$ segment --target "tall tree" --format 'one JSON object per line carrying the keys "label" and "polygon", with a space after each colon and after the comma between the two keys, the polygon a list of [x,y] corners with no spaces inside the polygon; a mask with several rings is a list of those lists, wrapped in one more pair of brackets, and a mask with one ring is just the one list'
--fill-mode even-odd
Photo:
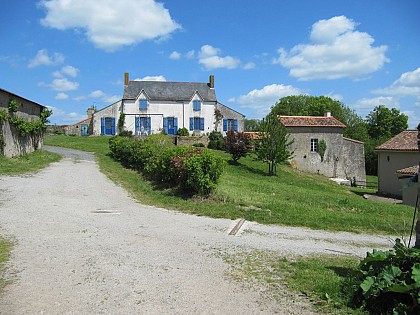
{"label": "tall tree", "polygon": [[344,136],[365,142],[368,138],[366,125],[362,118],[356,114],[354,110],[351,109],[342,103],[329,97],[321,96],[298,95],[296,96],[289,96],[281,98],[271,109],[271,113],[275,115],[290,115],[294,116],[298,115],[309,116],[323,116],[326,112],[330,112],[336,118],[348,126],[344,129]]}
{"label": "tall tree", "polygon": [[372,110],[369,114],[366,119],[367,126],[368,132],[370,137],[374,139],[384,138],[385,139],[389,139],[398,134],[404,130],[408,129],[408,117],[395,108],[390,109],[382,105],[379,105]]}
{"label": "tall tree", "polygon": [[289,137],[286,127],[281,124],[277,116],[270,113],[260,124],[260,128],[259,137],[255,151],[258,160],[260,160],[268,164],[269,168],[268,173],[271,176],[276,174],[276,168],[277,164],[285,162],[294,154],[288,150],[289,145],[294,142],[288,139]]}
{"label": "tall tree", "polygon": [[244,130],[247,132],[255,132],[259,131],[259,126],[261,122],[259,119],[245,119],[244,122]]}

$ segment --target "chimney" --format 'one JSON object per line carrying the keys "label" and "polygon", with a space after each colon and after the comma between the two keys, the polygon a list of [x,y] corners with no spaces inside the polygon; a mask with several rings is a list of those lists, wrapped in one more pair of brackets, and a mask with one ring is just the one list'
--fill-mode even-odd
{"label": "chimney", "polygon": [[326,112],[324,116],[327,117],[332,117],[331,112]]}
{"label": "chimney", "polygon": [[95,109],[92,107],[91,107],[87,109],[87,113],[89,119],[90,118],[93,116]]}
{"label": "chimney", "polygon": [[209,87],[213,89],[214,87],[214,75],[210,75],[209,80]]}
{"label": "chimney", "polygon": [[124,87],[127,87],[129,83],[129,73],[127,72],[125,72],[124,77]]}

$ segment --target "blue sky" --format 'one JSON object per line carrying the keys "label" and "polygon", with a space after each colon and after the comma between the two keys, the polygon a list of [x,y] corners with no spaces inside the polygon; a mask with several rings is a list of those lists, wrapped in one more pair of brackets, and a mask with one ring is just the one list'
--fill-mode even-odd
{"label": "blue sky", "polygon": [[350,1],[278,0],[220,0],[204,1],[182,0],[158,2],[154,0],[46,0],[40,1],[16,0],[0,2],[0,11],[3,17],[0,21],[0,87],[53,109],[52,124],[70,124],[86,118],[86,109],[95,104],[99,110],[122,97],[124,72],[129,72],[131,80],[138,79],[195,82],[208,82],[209,75],[215,75],[215,89],[219,101],[251,118],[263,118],[279,98],[295,94],[324,95],[337,99],[353,109],[364,118],[377,104],[396,108],[408,115],[410,128],[414,128],[420,121],[420,0],[354,0]]}

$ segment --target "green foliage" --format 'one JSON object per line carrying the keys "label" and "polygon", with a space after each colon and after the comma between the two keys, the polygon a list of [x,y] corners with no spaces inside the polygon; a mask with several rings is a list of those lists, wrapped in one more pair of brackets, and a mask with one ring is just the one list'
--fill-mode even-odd
{"label": "green foliage", "polygon": [[174,188],[179,188],[183,194],[193,194],[207,195],[214,190],[222,173],[223,167],[223,160],[217,157],[211,152],[205,149],[192,147],[173,146],[170,136],[156,135],[147,137],[145,140],[137,140],[128,138],[114,137],[109,139],[109,147],[111,152],[111,156],[122,164],[127,167],[141,172],[154,182]]}
{"label": "green foliage", "polygon": [[16,100],[12,100],[9,102],[8,109],[9,113],[11,114],[16,112],[19,107],[19,105]]}
{"label": "green foliage", "polygon": [[327,147],[326,142],[322,139],[318,142],[318,153],[319,153],[321,157],[321,161],[325,160],[324,159],[324,157]]}
{"label": "green foliage", "polygon": [[123,112],[121,112],[119,117],[117,125],[118,131],[119,134],[123,133],[124,129],[125,121],[125,113]]}
{"label": "green foliage", "polygon": [[35,172],[49,165],[50,163],[55,162],[61,159],[61,156],[57,154],[41,150],[37,150],[32,153],[17,157],[11,158],[7,158],[3,156],[0,156],[0,175],[10,175],[23,174],[31,172]]}
{"label": "green foliage", "polygon": [[232,161],[236,163],[241,157],[245,157],[251,150],[250,141],[247,135],[242,132],[236,132],[230,129],[226,134],[224,142],[225,151],[231,155]]}
{"label": "green foliage", "polygon": [[259,127],[261,123],[261,120],[257,119],[245,119],[244,122],[244,130],[247,132],[257,132],[259,131]]}
{"label": "green foliage", "polygon": [[374,139],[384,138],[388,140],[399,133],[408,128],[408,117],[395,108],[390,109],[382,105],[378,105],[369,114],[366,119],[366,122],[368,126],[368,132],[370,137]]}
{"label": "green foliage", "polygon": [[420,250],[406,247],[398,238],[393,249],[388,251],[373,250],[372,254],[368,252],[366,258],[361,261],[360,266],[360,272],[362,276],[361,282],[355,294],[355,300],[356,306],[362,306],[366,309],[375,314],[420,314]]}
{"label": "green foliage", "polygon": [[224,141],[222,133],[217,131],[211,131],[208,137],[209,139],[208,148],[210,149],[219,150],[223,150],[224,146]]}
{"label": "green foliage", "polygon": [[177,134],[179,136],[189,136],[189,132],[187,128],[183,127],[184,128],[179,128]]}
{"label": "green foliage", "polygon": [[276,174],[276,168],[277,164],[286,162],[294,154],[287,149],[293,142],[288,139],[289,137],[286,127],[281,124],[277,116],[270,113],[260,125],[260,129],[259,138],[256,144],[255,152],[257,159],[268,164],[269,168],[268,173],[271,176]]}

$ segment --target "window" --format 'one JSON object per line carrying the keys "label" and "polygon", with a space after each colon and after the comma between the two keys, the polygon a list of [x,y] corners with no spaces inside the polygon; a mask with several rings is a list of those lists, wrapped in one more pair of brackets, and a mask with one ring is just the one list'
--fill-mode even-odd
{"label": "window", "polygon": [[142,110],[147,110],[147,101],[146,99],[142,99],[140,100],[139,101],[139,109]]}
{"label": "window", "polygon": [[318,152],[318,139],[311,139],[311,152]]}
{"label": "window", "polygon": [[190,129],[191,131],[195,130],[199,130],[204,131],[204,118],[198,117],[190,117]]}
{"label": "window", "polygon": [[194,100],[193,103],[193,110],[196,111],[200,111],[201,109],[201,101],[199,100]]}
{"label": "window", "polygon": [[223,122],[223,131],[230,131],[228,130],[238,131],[238,120],[236,119],[224,119]]}
{"label": "window", "polygon": [[151,133],[151,118],[149,117],[135,117],[135,134],[138,135],[150,135]]}

